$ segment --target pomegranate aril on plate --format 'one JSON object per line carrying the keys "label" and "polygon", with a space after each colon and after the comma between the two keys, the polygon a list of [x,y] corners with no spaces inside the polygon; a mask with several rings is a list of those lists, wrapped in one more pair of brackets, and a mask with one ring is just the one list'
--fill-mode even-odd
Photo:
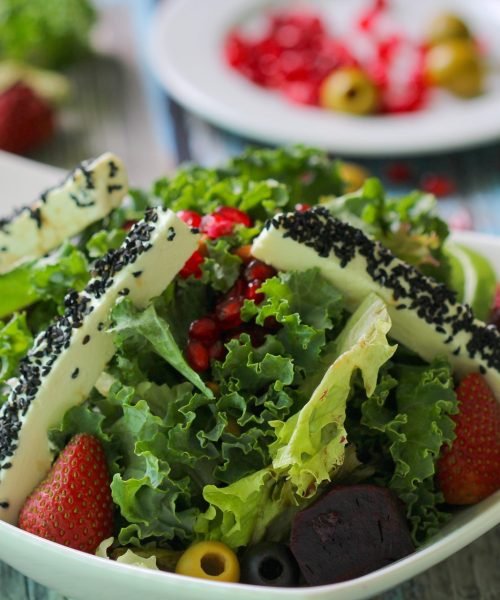
{"label": "pomegranate aril on plate", "polygon": [[244,276],[246,280],[250,282],[256,280],[264,281],[276,275],[276,270],[272,267],[254,258],[247,266],[244,272]]}
{"label": "pomegranate aril on plate", "polygon": [[209,317],[203,317],[192,322],[189,328],[189,336],[190,338],[201,342],[206,345],[211,345],[218,339],[220,332],[220,328],[217,322],[213,319]]}
{"label": "pomegranate aril on plate", "polygon": [[209,367],[210,363],[209,351],[201,342],[194,340],[190,340],[187,345],[186,350],[186,360],[193,370],[199,373],[206,371]]}

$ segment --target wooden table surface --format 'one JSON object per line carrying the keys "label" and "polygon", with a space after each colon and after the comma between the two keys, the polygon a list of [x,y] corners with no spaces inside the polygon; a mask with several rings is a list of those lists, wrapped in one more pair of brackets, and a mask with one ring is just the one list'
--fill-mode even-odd
{"label": "wooden table surface", "polygon": [[[110,150],[122,156],[129,169],[133,185],[148,185],[155,178],[171,171],[180,161],[191,160],[207,165],[219,163],[250,143],[216,129],[185,111],[168,99],[148,74],[144,59],[144,43],[147,33],[147,23],[155,0],[102,0],[101,17],[95,33],[96,55],[73,69],[69,73],[75,92],[72,101],[63,112],[59,131],[56,138],[31,158],[69,169],[82,159]],[[387,176],[395,160],[360,160],[372,173],[381,177],[393,192],[404,192],[429,174],[444,175],[455,182],[457,191],[440,202],[441,213],[457,226],[500,235],[500,143],[440,156],[411,158],[403,161],[414,173],[410,182],[396,188]],[[380,596],[378,600],[500,600],[500,526],[452,557],[403,585]],[[64,600],[62,596],[39,585],[0,563],[0,600]]]}

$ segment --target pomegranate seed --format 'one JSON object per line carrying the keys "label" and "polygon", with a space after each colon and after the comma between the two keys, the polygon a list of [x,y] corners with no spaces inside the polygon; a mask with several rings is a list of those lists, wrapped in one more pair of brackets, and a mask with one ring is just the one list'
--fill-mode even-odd
{"label": "pomegranate seed", "polygon": [[274,316],[268,316],[264,321],[264,329],[270,332],[273,333],[277,332],[280,328],[281,326]]}
{"label": "pomegranate seed", "polygon": [[387,175],[390,180],[394,183],[407,183],[411,181],[413,177],[412,169],[407,163],[399,162],[394,162],[389,165],[387,169]]}
{"label": "pomegranate seed", "polygon": [[127,232],[131,230],[132,228],[137,222],[136,220],[128,220],[123,224],[122,229]]}
{"label": "pomegranate seed", "polygon": [[222,329],[227,331],[228,330],[239,326],[242,322],[240,312],[244,301],[240,298],[228,298],[216,305],[216,315]]}
{"label": "pomegranate seed", "polygon": [[244,332],[249,334],[251,341],[252,346],[256,348],[262,346],[265,341],[265,337],[268,333],[265,328],[255,324],[251,324],[245,327]]}
{"label": "pomegranate seed", "polygon": [[195,251],[191,257],[188,260],[178,274],[183,278],[188,278],[189,276],[193,276],[196,278],[201,278],[202,272],[200,266],[204,261],[204,257],[202,255],[199,251]]}
{"label": "pomegranate seed", "polygon": [[319,85],[314,82],[306,81],[292,81],[283,86],[283,92],[289,100],[298,104],[311,105],[317,105],[319,102]]}
{"label": "pomegranate seed", "polygon": [[202,216],[195,211],[187,210],[181,210],[177,212],[177,216],[185,223],[192,227],[198,228],[201,224]]}
{"label": "pomegranate seed", "polygon": [[422,190],[432,194],[439,198],[451,195],[456,189],[455,185],[452,179],[447,176],[429,173],[422,176],[420,183],[420,186]]}
{"label": "pomegranate seed", "polygon": [[192,339],[197,340],[208,346],[214,343],[218,339],[220,330],[218,323],[213,319],[209,317],[203,317],[192,322],[189,328],[189,337]]}
{"label": "pomegranate seed", "polygon": [[192,369],[199,373],[206,371],[209,367],[209,351],[200,341],[192,340],[188,342],[186,350],[186,359]]}
{"label": "pomegranate seed", "polygon": [[235,283],[231,289],[224,295],[224,299],[232,299],[234,298],[241,299],[245,297],[247,284],[244,280],[240,278]]}
{"label": "pomegranate seed", "polygon": [[312,208],[310,204],[304,203],[299,203],[295,205],[294,209],[298,212],[304,212],[311,209]]}
{"label": "pomegranate seed", "polygon": [[247,61],[249,49],[246,43],[236,31],[228,37],[225,46],[225,53],[227,60],[232,67],[237,67]]}
{"label": "pomegranate seed", "polygon": [[265,294],[258,291],[262,285],[262,281],[258,280],[254,280],[249,282],[246,290],[245,297],[250,300],[253,300],[256,304],[260,304],[265,298]]}
{"label": "pomegranate seed", "polygon": [[214,214],[203,216],[200,227],[202,232],[206,234],[211,239],[216,239],[223,236],[228,236],[232,234],[236,223],[219,214],[213,213]]}
{"label": "pomegranate seed", "polygon": [[215,360],[222,361],[225,356],[227,351],[222,341],[221,340],[217,340],[209,347],[208,352],[210,360],[211,361]]}
{"label": "pomegranate seed", "polygon": [[251,244],[247,244],[236,249],[234,252],[238,257],[242,260],[243,264],[248,264],[252,259],[253,258],[251,254],[252,245]]}
{"label": "pomegranate seed", "polygon": [[244,276],[247,281],[251,281],[256,280],[264,281],[276,275],[276,270],[272,267],[254,258],[247,266],[244,272]]}
{"label": "pomegranate seed", "polygon": [[215,214],[219,215],[226,219],[235,223],[243,224],[247,227],[252,227],[252,221],[248,214],[234,207],[223,206],[216,209]]}

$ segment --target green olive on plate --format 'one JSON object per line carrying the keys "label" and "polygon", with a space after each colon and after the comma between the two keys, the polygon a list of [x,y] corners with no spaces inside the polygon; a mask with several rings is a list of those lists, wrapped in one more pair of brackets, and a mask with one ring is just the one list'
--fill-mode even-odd
{"label": "green olive on plate", "polygon": [[321,86],[320,91],[320,103],[323,108],[344,112],[356,115],[367,115],[376,112],[379,106],[379,93],[377,87],[367,74],[362,70],[356,67],[345,67],[336,70],[326,77]]}
{"label": "green olive on plate", "polygon": [[468,25],[459,17],[452,13],[442,13],[434,18],[429,25],[426,34],[426,39],[428,44],[432,46],[451,39],[471,39],[471,35]]}
{"label": "green olive on plate", "polygon": [[430,82],[446,89],[458,96],[466,98],[476,96],[482,93],[484,84],[484,70],[481,58],[473,42],[466,39],[453,39],[433,46],[428,52],[426,58],[426,72]]}

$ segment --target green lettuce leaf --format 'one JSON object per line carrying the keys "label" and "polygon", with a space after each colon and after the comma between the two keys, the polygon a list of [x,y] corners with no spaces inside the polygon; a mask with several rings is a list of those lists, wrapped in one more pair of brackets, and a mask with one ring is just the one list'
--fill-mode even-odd
{"label": "green lettuce leaf", "polygon": [[345,446],[347,442],[347,433],[344,427],[347,400],[351,389],[351,381],[355,372],[360,370],[368,398],[375,391],[379,370],[393,355],[396,349],[388,344],[387,336],[392,324],[385,305],[376,295],[367,297],[350,319],[337,341],[337,357],[326,373],[307,404],[295,415],[286,421],[272,423],[276,431],[276,440],[270,447],[274,469],[278,472],[285,472],[301,497],[312,497],[322,482],[331,480],[334,473],[343,463]]}
{"label": "green lettuce leaf", "polygon": [[[348,322],[338,341],[336,359],[306,405],[297,413],[287,419],[271,422],[275,430],[275,439],[270,446],[272,461],[268,466],[225,487],[207,484],[202,493],[210,507],[198,517],[195,527],[196,532],[203,537],[220,540],[236,548],[261,540],[276,517],[300,506],[314,497],[321,483],[334,479],[344,462],[347,435],[344,425],[347,399],[351,391],[351,381],[357,370],[361,372],[367,396],[375,392],[379,370],[393,355],[396,348],[389,345],[386,335],[392,325],[385,305],[378,297],[371,295],[362,304]],[[351,461],[354,469],[358,467],[357,461]]]}
{"label": "green lettuce leaf", "polygon": [[115,335],[115,342],[118,347],[122,347],[126,343],[134,346],[138,349],[144,349],[145,345],[151,347],[155,353],[181,374],[209,398],[213,397],[213,393],[205,384],[199,375],[189,366],[180,349],[171,331],[168,323],[158,315],[153,304],[144,310],[137,309],[129,299],[124,299],[116,305],[112,312],[113,325],[111,330]]}
{"label": "green lettuce leaf", "polygon": [[0,275],[0,318],[10,315],[39,301],[49,302],[51,306],[48,312],[48,319],[53,318],[58,312],[62,312],[64,297],[70,289],[82,290],[90,278],[88,262],[84,254],[69,242],[66,242],[57,250],[46,258],[27,262],[7,273]]}
{"label": "green lettuce leaf", "polygon": [[379,240],[399,258],[417,267],[423,272],[445,283],[449,283],[450,271],[449,261],[444,250],[444,243],[449,235],[448,225],[438,215],[436,198],[432,195],[420,192],[413,192],[403,197],[391,198],[386,194],[382,185],[377,179],[368,179],[359,191],[340,197],[330,199],[324,204],[336,217],[349,222]]}
{"label": "green lettuce leaf", "polygon": [[359,406],[361,416],[354,414],[349,422],[353,424],[350,434],[358,449],[360,458],[374,466],[377,482],[390,488],[403,500],[407,508],[407,515],[415,542],[419,545],[434,534],[449,518],[449,514],[442,511],[438,506],[444,501],[435,484],[436,463],[442,444],[451,443],[454,438],[454,421],[449,417],[458,411],[451,366],[443,359],[437,359],[430,365],[393,365],[383,376],[375,393],[368,399],[353,399],[353,407]]}

